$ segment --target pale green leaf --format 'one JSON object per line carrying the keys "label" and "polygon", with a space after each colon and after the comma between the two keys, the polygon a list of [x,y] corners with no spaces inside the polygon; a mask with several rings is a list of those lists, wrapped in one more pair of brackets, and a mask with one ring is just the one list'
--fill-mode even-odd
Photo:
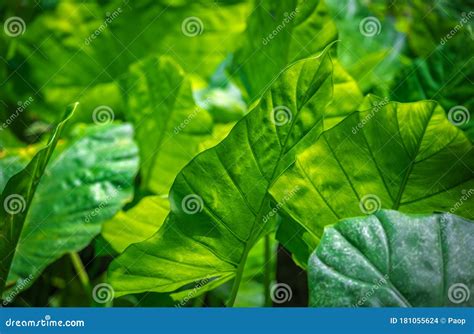
{"label": "pale green leaf", "polygon": [[[134,179],[138,168],[138,150],[133,141],[133,128],[129,125],[108,124],[92,127],[78,128],[76,136],[60,154],[54,157],[39,184],[18,243],[11,270],[7,280],[11,285],[21,278],[30,277],[29,284],[51,263],[69,252],[79,251],[88,245],[100,231],[103,222],[113,216],[124,204],[132,199]],[[19,290],[24,289],[23,283]]]}
{"label": "pale green leaf", "polygon": [[128,211],[121,211],[110,220],[104,223],[102,231],[102,235],[107,242],[112,246],[114,250],[120,253],[124,251],[128,246],[134,243],[140,242],[149,238],[157,231],[164,221],[169,212],[169,204],[168,199],[157,196],[150,196],[142,199],[138,204]]}
{"label": "pale green leaf", "polygon": [[345,219],[334,225],[326,227],[319,246],[310,258],[308,266],[310,305],[320,307],[357,307],[361,306],[378,307],[415,307],[474,306],[474,299],[469,297],[474,288],[474,259],[471,254],[474,247],[474,222],[452,214],[409,215],[394,211],[381,210],[371,216]]}

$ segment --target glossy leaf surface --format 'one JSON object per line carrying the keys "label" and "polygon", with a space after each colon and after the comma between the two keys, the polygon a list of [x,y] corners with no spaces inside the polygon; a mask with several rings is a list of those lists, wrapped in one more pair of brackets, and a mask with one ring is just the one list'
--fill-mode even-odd
{"label": "glossy leaf surface", "polygon": [[24,227],[25,221],[35,192],[58,141],[65,123],[69,120],[74,112],[76,105],[69,106],[62,121],[58,123],[47,145],[35,155],[30,163],[22,170],[11,177],[5,186],[1,195],[0,218],[0,293],[3,293],[6,281],[19,240]]}
{"label": "glossy leaf surface", "polygon": [[124,204],[132,199],[134,178],[138,168],[138,151],[133,139],[133,131],[130,125],[107,124],[93,127],[78,128],[76,138],[71,141],[65,149],[52,160],[39,184],[18,243],[8,280],[11,284],[22,278],[30,277],[30,282],[40,274],[46,266],[65,254],[81,250],[99,233],[103,222],[113,216]]}
{"label": "glossy leaf surface", "polygon": [[[379,208],[398,209],[408,212],[427,213],[435,211],[449,211],[455,207],[458,214],[472,219],[473,213],[470,205],[456,205],[467,191],[474,187],[474,163],[473,146],[463,132],[449,122],[442,108],[434,102],[424,101],[413,103],[388,103],[370,96],[365,102],[364,111],[354,113],[338,125],[322,135],[316,143],[298,156],[295,163],[282,174],[270,191],[277,202],[284,202],[282,213],[288,217],[287,223],[281,225],[278,238],[302,264],[306,263],[310,251],[315,248],[322,234],[324,226],[335,223],[339,219],[374,212]],[[288,190],[296,186],[299,190],[295,196],[285,200]]]}

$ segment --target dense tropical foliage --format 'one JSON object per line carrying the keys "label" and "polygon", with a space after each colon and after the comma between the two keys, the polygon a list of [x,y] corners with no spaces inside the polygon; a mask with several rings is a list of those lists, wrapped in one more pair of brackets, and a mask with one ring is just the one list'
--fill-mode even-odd
{"label": "dense tropical foliage", "polygon": [[255,1],[245,0],[139,0],[31,0],[2,2],[0,8],[3,30],[0,36],[0,205],[0,285],[4,306],[401,306],[474,306],[474,221],[473,93],[474,69],[472,53],[474,8],[464,1],[414,2],[310,0]]}

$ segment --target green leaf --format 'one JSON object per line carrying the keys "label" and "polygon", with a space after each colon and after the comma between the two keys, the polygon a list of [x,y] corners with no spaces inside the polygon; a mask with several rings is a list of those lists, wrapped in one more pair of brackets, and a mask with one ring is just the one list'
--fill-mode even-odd
{"label": "green leaf", "polygon": [[[4,127],[0,123],[0,135],[1,133],[0,142],[0,158],[5,148],[17,147],[22,145],[21,144],[19,140],[14,136],[12,132],[7,129],[2,128]],[[2,102],[0,99],[0,103]]]}
{"label": "green leaf", "polygon": [[10,178],[3,190],[0,203],[0,260],[0,295],[4,290],[10,268],[25,222],[32,201],[39,182],[44,172],[65,124],[71,117],[77,105],[76,104],[67,108],[66,113],[62,121],[58,123],[47,145],[35,155],[30,163],[21,171]]}
{"label": "green leaf", "polygon": [[[46,171],[38,187],[19,241],[8,280],[11,285],[21,278],[30,277],[29,284],[51,263],[69,252],[79,251],[88,245],[101,230],[102,222],[111,218],[127,202],[132,199],[134,179],[138,168],[138,150],[133,141],[133,129],[129,124],[103,124],[105,125],[78,128],[76,136],[61,153],[54,157]],[[25,287],[18,287],[19,291]]]}
{"label": "green leaf", "polygon": [[[258,307],[269,306],[265,304],[265,270],[268,270],[268,284],[271,284],[275,279],[276,267],[277,243],[273,236],[269,236],[259,240],[249,253],[245,266],[239,291],[235,303],[235,307]],[[268,259],[264,256],[268,250]],[[271,291],[267,291],[268,295],[270,295]]]}
{"label": "green leaf", "polygon": [[124,251],[131,244],[143,241],[153,235],[160,227],[166,218],[169,212],[169,203],[168,199],[157,196],[150,196],[142,199],[138,204],[128,211],[121,211],[110,220],[104,223],[102,231],[102,235],[107,242],[112,246],[114,250],[120,253]]}
{"label": "green leaf", "polygon": [[[389,103],[368,97],[364,110],[351,115],[338,125],[322,135],[315,144],[298,156],[295,163],[282,174],[270,191],[276,201],[282,204],[282,214],[288,218],[278,232],[277,238],[290,250],[300,263],[306,263],[310,251],[316,247],[323,232],[324,226],[342,218],[357,216],[362,212],[372,212],[379,208],[393,209],[416,213],[430,213],[435,210],[446,211],[455,210],[460,214],[470,218],[474,217],[472,210],[468,205],[455,206],[465,191],[474,187],[473,171],[474,163],[473,146],[463,133],[448,121],[442,108],[432,100],[413,103]],[[288,198],[289,187],[298,187],[297,193]]]}
{"label": "green leaf", "polygon": [[342,220],[336,224],[326,227],[320,244],[309,260],[308,271],[310,305],[320,307],[379,306],[414,307],[474,306],[474,300],[468,296],[474,289],[474,259],[471,254],[474,247],[474,222],[452,214],[409,215],[394,211],[381,210],[373,215]]}
{"label": "green leaf", "polygon": [[[458,38],[460,33],[469,31],[472,35],[473,22],[469,22],[472,8],[469,4],[464,1],[456,0],[448,2],[444,2],[432,3],[420,0],[416,0],[412,2],[400,4],[392,4],[389,10],[396,19],[397,29],[406,34],[409,50],[409,55],[413,58],[420,57],[418,58],[428,59],[434,51],[446,42],[451,43],[453,37]],[[463,54],[468,50],[458,50]]]}
{"label": "green leaf", "polygon": [[193,283],[206,279],[208,283],[199,289],[200,294],[236,277],[230,301],[232,305],[238,288],[249,251],[263,234],[273,229],[274,224],[263,220],[265,214],[271,210],[270,201],[267,190],[278,174],[292,162],[297,148],[311,142],[320,135],[323,127],[324,112],[332,97],[332,64],[326,53],[319,57],[297,62],[280,75],[255,108],[234,126],[230,134],[217,146],[198,155],[178,174],[170,193],[171,212],[161,229],[151,238],[143,242],[132,245],[109,266],[109,278],[114,287],[116,296],[147,291],[170,292],[180,289],[184,292],[192,288]]}
{"label": "green leaf", "polygon": [[130,113],[129,117],[135,125],[137,141],[140,147],[142,187],[157,194],[164,195],[168,194],[170,187],[178,172],[195,156],[201,151],[200,143],[213,137],[213,120],[209,113],[195,104],[192,93],[190,79],[185,74],[179,65],[169,57],[151,57],[132,66],[130,71],[128,103]]}
{"label": "green leaf", "polygon": [[350,6],[347,2],[335,0],[326,0],[327,4],[338,31],[337,55],[340,62],[359,84],[364,93],[375,92],[381,95],[387,95],[389,86],[403,61],[401,54],[406,43],[404,35],[396,31],[394,22],[390,18],[390,9],[384,7],[385,15],[374,14],[366,7],[368,2],[360,0],[351,1]]}
{"label": "green leaf", "polygon": [[279,1],[266,0],[258,2],[248,20],[243,46],[237,51],[232,68],[232,72],[236,73],[249,95],[249,99],[253,101],[260,97],[268,88],[273,80],[288,64],[321,52],[327,45],[336,40],[337,32],[334,24],[331,20],[323,1],[315,0],[299,0]]}
{"label": "green leaf", "polygon": [[430,53],[429,57],[416,58],[410,66],[406,66],[399,74],[392,87],[391,96],[402,101],[414,101],[422,99],[430,99],[437,100],[445,109],[451,122],[467,132],[469,139],[474,142],[474,100],[471,87],[474,80],[474,60],[471,53],[465,46],[474,41],[468,31],[464,30],[442,43]]}
{"label": "green leaf", "polygon": [[[234,305],[234,307],[263,307],[269,305],[265,305],[265,269],[268,270],[268,284],[271,284],[275,279],[276,265],[277,243],[273,236],[269,236],[260,239],[251,250],[248,256],[242,276],[242,280],[239,289]],[[231,281],[216,289],[206,296],[207,299],[216,298],[219,303],[215,302],[218,305],[225,304],[227,298],[232,288]],[[265,255],[267,238],[268,240],[268,247],[269,255],[267,259]]]}
{"label": "green leaf", "polygon": [[342,121],[346,117],[357,109],[364,99],[361,90],[356,82],[341,65],[339,61],[333,59],[333,99],[331,103],[327,108],[325,112],[324,129],[328,130]]}
{"label": "green leaf", "polygon": [[23,158],[18,155],[12,155],[0,159],[0,191],[4,191],[3,190],[7,183],[10,178],[24,168],[28,161],[25,162]]}
{"label": "green leaf", "polygon": [[[174,2],[172,6],[162,1],[148,0],[139,2],[107,1],[102,5],[94,1],[83,2],[75,1],[60,1],[54,10],[38,16],[28,27],[18,42],[17,52],[22,58],[14,72],[21,70],[28,71],[29,84],[40,90],[45,103],[40,112],[43,117],[51,118],[59,105],[65,101],[81,100],[82,111],[79,120],[91,122],[90,113],[99,106],[105,105],[113,109],[116,116],[127,113],[122,94],[125,90],[121,83],[127,68],[138,60],[151,55],[167,55],[179,60],[187,72],[209,77],[225,57],[237,47],[240,36],[245,27],[245,19],[250,8],[248,1],[218,2],[188,1],[178,4]],[[41,106],[38,100],[35,112]]]}

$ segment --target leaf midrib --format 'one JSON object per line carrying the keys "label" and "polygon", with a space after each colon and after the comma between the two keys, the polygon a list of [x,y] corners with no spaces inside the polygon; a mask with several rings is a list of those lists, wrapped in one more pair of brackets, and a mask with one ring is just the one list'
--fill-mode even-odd
{"label": "leaf midrib", "polygon": [[[301,111],[310,99],[312,97],[307,96],[308,92],[306,92],[305,99],[298,109],[287,133],[283,144],[280,148],[280,152],[271,175],[270,180],[266,187],[257,215],[254,220],[250,232],[248,241],[246,243],[243,253],[236,271],[236,281],[232,289],[231,303],[233,304],[237,293],[238,289],[245,265],[248,254],[253,246],[253,241],[259,239],[261,231],[259,231],[253,239],[252,237],[258,224],[256,223],[263,217],[263,206],[268,199],[272,197],[269,194],[269,190],[275,181],[276,175],[283,157],[287,153],[286,148],[288,143],[297,119]],[[295,101],[297,100],[298,82],[295,86]],[[276,136],[278,136],[277,125],[272,123],[274,127]],[[327,78],[322,81],[320,87],[315,91],[317,91],[323,86],[327,79]],[[301,76],[302,69],[300,69],[297,83]],[[331,70],[331,74],[327,77],[332,78],[332,67]],[[273,94],[273,91],[270,87],[270,94]],[[260,103],[257,108],[261,108]],[[321,59],[321,63],[319,66],[323,65]],[[314,81],[315,77],[314,75],[312,81]],[[272,97],[272,108],[273,106],[273,99]]]}
{"label": "leaf midrib", "polygon": [[[431,120],[435,109],[436,109],[436,105],[433,105],[429,116],[426,122],[419,140],[416,147],[415,152],[411,158],[410,165],[409,163],[408,169],[404,176],[398,193],[393,204],[392,209],[397,210],[399,209],[402,197],[407,185],[410,176],[416,163],[416,157],[418,156],[426,131]],[[402,143],[404,143],[403,138],[401,134],[399,127],[398,130]],[[398,109],[396,115],[397,123],[398,121]]]}

